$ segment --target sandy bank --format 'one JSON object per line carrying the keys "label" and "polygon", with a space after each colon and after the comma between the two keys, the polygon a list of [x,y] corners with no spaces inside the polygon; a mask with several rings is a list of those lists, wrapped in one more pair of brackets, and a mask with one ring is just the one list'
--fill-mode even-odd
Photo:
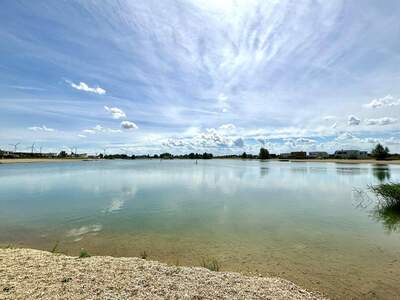
{"label": "sandy bank", "polygon": [[317,295],[313,294],[288,281],[278,278],[247,277],[236,273],[212,272],[203,268],[167,266],[166,264],[134,258],[93,257],[87,258],[70,257],[37,250],[25,249],[0,249],[0,299],[322,299]]}

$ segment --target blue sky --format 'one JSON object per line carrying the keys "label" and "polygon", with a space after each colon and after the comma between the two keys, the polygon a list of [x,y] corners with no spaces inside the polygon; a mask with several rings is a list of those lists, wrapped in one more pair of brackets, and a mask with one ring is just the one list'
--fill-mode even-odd
{"label": "blue sky", "polygon": [[322,150],[330,152],[343,147],[370,150],[377,141],[400,153],[400,1],[339,1],[298,0],[294,1],[211,0],[119,1],[28,1],[4,0],[0,12],[0,148],[13,149],[9,144],[20,142],[19,149],[24,151],[33,143],[47,151],[58,151],[74,147],[83,152],[110,152],[144,153],[205,151],[224,154],[247,152],[256,153],[262,145],[275,153],[298,150]]}

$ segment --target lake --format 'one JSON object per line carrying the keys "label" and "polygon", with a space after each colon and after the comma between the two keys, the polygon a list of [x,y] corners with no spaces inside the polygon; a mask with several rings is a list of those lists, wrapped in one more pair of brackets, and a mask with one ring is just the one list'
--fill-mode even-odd
{"label": "lake", "polygon": [[51,250],[58,240],[58,251],[77,256],[82,247],[93,255],[138,256],[145,250],[149,258],[177,265],[200,265],[202,259],[215,258],[220,262],[223,271],[239,271],[246,274],[276,275],[290,280],[308,289],[320,291],[332,298],[394,298],[400,295],[400,228],[375,212],[376,198],[366,190],[368,185],[388,181],[400,181],[400,166],[360,164],[234,160],[214,160],[172,160],[94,161],[0,165],[0,246],[11,245]]}

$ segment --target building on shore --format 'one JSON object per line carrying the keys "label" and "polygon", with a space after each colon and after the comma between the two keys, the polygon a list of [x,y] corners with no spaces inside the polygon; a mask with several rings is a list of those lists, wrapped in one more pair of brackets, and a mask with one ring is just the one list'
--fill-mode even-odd
{"label": "building on shore", "polygon": [[0,158],[16,159],[17,158],[53,158],[57,157],[58,154],[56,153],[46,153],[26,152],[19,152],[0,150]]}
{"label": "building on shore", "polygon": [[279,156],[279,158],[284,159],[306,159],[307,157],[307,153],[303,151],[298,151],[294,152],[286,153],[281,153]]}
{"label": "building on shore", "polygon": [[363,159],[368,157],[368,153],[367,151],[351,150],[337,150],[336,152],[335,150],[334,156],[335,158],[354,159]]}
{"label": "building on shore", "polygon": [[327,152],[321,151],[311,151],[313,152],[309,152],[308,155],[309,158],[320,159],[325,159],[329,158],[329,154]]}

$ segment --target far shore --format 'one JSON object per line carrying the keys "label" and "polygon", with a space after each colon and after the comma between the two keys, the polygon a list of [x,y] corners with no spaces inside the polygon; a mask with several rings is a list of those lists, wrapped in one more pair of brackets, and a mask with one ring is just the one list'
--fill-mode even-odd
{"label": "far shore", "polygon": [[[273,159],[269,159],[264,161],[285,162],[314,162],[346,164],[365,164],[388,165],[400,165],[400,160],[385,160],[363,159],[279,159],[275,158]],[[70,162],[91,161],[96,161],[104,159],[86,158],[25,158],[17,159],[0,159],[0,164],[5,164],[28,163],[40,163],[63,162]],[[160,160],[153,158],[145,158],[147,159],[139,158],[134,159],[137,160]],[[241,158],[212,158],[215,159],[227,159],[242,160]],[[257,159],[244,159],[247,160],[259,160]]]}
{"label": "far shore", "polygon": [[0,299],[299,299],[325,299],[320,295],[306,290],[289,281],[276,277],[252,277],[230,272],[216,272],[198,267],[169,266],[155,261],[149,261],[138,258],[119,258],[98,256],[82,258],[74,257],[37,250],[29,249],[0,249]]}

